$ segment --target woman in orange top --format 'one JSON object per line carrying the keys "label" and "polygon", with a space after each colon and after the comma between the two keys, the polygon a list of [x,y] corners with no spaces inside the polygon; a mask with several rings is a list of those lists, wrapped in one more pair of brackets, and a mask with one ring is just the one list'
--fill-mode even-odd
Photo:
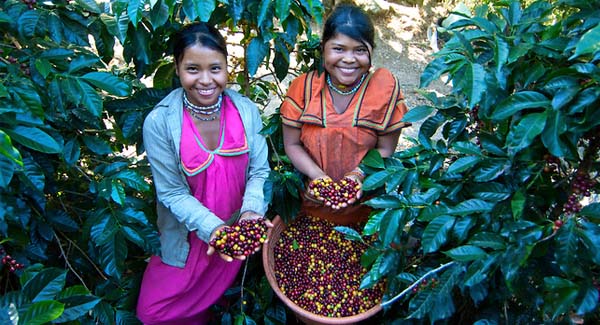
{"label": "woman in orange top", "polygon": [[[285,152],[294,166],[310,180],[331,178],[336,183],[345,176],[362,183],[364,175],[358,166],[369,150],[376,148],[383,157],[390,157],[395,151],[402,128],[408,124],[400,121],[407,110],[398,82],[389,70],[382,68],[371,71],[371,58],[374,47],[374,29],[371,21],[364,11],[354,5],[339,5],[333,11],[325,23],[322,38],[322,53],[324,73],[313,71],[299,76],[291,84],[281,108]],[[370,211],[367,206],[353,205],[338,209],[330,208],[307,192],[302,204],[302,213],[331,221],[337,224],[349,224],[366,220]],[[363,193],[359,192],[357,198]]]}

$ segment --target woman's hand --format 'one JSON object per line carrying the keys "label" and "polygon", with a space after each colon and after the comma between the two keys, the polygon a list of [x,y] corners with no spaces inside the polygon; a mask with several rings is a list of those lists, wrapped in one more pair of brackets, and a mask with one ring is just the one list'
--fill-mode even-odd
{"label": "woman's hand", "polygon": [[[273,228],[273,225],[271,221],[263,216],[259,214],[252,211],[245,211],[240,217],[240,221],[244,220],[263,219],[267,228]],[[257,247],[256,247],[254,251],[255,253],[261,250],[262,245],[261,245]],[[266,243],[270,240],[267,236],[267,239],[263,242]]]}
{"label": "woman's hand", "polygon": [[365,177],[365,175],[363,171],[358,167],[353,170],[349,172],[344,175],[344,178],[350,179],[354,181],[358,184],[358,191],[357,191],[355,196],[349,200],[348,199],[348,204],[352,204],[359,200],[362,197],[363,193],[362,187],[362,183]]}
{"label": "woman's hand", "polygon": [[[230,227],[225,225],[224,225],[219,227],[214,230],[210,237],[208,246],[207,255],[213,255],[217,250],[214,246],[210,245],[210,244],[216,236],[216,233],[220,230],[225,230],[223,229]],[[221,258],[227,262],[232,262],[234,258],[240,260],[245,260],[245,256],[240,256],[234,257],[218,252],[220,253],[218,253]]]}
{"label": "woman's hand", "polygon": [[313,188],[312,190],[310,184],[315,184],[319,182],[332,182],[332,180],[329,176],[325,175],[311,180],[306,188],[304,195],[305,198],[310,201],[318,204],[323,205],[325,204],[325,200],[323,196],[319,195],[315,195],[314,190]]}

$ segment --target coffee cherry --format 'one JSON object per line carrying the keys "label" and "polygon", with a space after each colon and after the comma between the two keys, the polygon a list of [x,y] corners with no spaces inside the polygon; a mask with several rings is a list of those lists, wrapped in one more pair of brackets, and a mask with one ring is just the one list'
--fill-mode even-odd
{"label": "coffee cherry", "polygon": [[[12,256],[7,254],[2,258],[1,262],[6,266],[7,266],[10,272],[13,273],[17,270],[24,268],[24,266],[22,263],[18,263]],[[1,254],[5,253],[4,248],[0,248],[0,254]]]}
{"label": "coffee cherry", "polygon": [[261,218],[259,219],[245,219],[238,222],[231,226],[227,226],[219,230],[215,233],[215,237],[211,240],[209,244],[214,247],[219,252],[229,256],[247,256],[251,254],[267,240],[267,228],[265,220]]}
{"label": "coffee cherry", "polygon": [[[367,238],[365,243],[347,240],[342,234],[334,229],[334,224],[314,217],[306,216],[299,216],[283,231],[273,251],[274,259],[274,271],[280,290],[284,294],[297,305],[307,311],[327,317],[346,317],[365,312],[380,302],[385,288],[385,282],[377,283],[373,288],[361,290],[360,285],[367,270],[360,265],[360,258],[373,238]],[[357,232],[360,227],[356,226]]]}
{"label": "coffee cherry", "polygon": [[357,193],[360,191],[361,187],[359,183],[353,179],[348,177],[344,177],[339,182],[335,182],[329,178],[325,179],[316,179],[309,183],[309,190],[310,194],[318,199],[323,201],[325,205],[335,209],[343,208],[348,206],[352,200],[356,198]]}

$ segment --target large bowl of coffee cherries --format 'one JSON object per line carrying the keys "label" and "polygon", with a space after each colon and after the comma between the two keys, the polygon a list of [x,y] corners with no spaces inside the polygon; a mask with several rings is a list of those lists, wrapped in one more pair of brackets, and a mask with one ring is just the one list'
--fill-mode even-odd
{"label": "large bowl of coffee cherries", "polygon": [[336,224],[315,217],[300,215],[287,225],[278,215],[273,221],[274,227],[269,230],[268,240],[263,246],[263,264],[268,281],[276,294],[296,315],[300,320],[307,324],[354,324],[365,320],[377,314],[381,309],[380,303],[385,289],[385,283],[379,283],[371,288],[360,290],[360,284],[367,270],[361,266],[360,259],[368,244],[346,239],[342,233],[334,229]]}

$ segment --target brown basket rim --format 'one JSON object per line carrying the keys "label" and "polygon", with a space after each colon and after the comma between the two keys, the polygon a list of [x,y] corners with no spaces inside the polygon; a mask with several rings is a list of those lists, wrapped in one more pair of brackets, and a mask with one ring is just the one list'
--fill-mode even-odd
{"label": "brown basket rim", "polygon": [[377,304],[370,309],[362,313],[350,316],[342,317],[329,317],[313,313],[306,310],[296,304],[284,294],[280,290],[273,268],[274,264],[274,258],[273,247],[278,242],[280,234],[286,227],[285,223],[279,215],[272,220],[273,228],[268,228],[268,236],[269,240],[263,244],[262,254],[263,266],[267,279],[271,287],[278,297],[293,311],[302,318],[323,324],[349,324],[358,322],[369,318],[377,313],[382,309],[381,304]]}

